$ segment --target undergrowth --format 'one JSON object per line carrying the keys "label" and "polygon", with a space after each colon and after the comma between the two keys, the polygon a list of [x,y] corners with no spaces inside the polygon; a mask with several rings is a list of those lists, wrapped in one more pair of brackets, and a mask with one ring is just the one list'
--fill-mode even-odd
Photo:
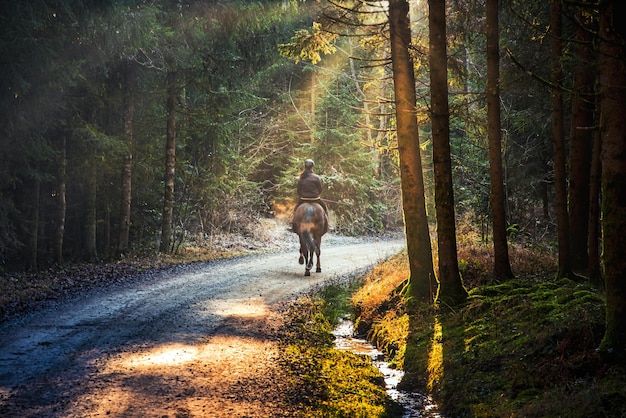
{"label": "undergrowth", "polygon": [[472,290],[467,305],[454,312],[435,312],[434,317],[416,319],[412,325],[413,338],[432,338],[430,327],[425,325],[429,320],[441,323],[441,370],[436,382],[431,388],[443,411],[451,416],[491,417],[496,416],[552,417],[622,416],[626,411],[623,405],[618,409],[604,401],[616,398],[626,402],[626,391],[623,387],[624,370],[615,366],[611,368],[600,363],[595,351],[602,337],[604,324],[604,306],[602,298],[590,287],[567,280],[553,281],[514,280],[503,284],[481,286]]}
{"label": "undergrowth", "polygon": [[405,253],[375,267],[372,271],[364,280],[363,285],[353,294],[351,299],[355,320],[355,329],[358,334],[372,342],[380,350],[385,354],[390,366],[402,369],[409,323],[403,291],[407,281],[408,262]]}

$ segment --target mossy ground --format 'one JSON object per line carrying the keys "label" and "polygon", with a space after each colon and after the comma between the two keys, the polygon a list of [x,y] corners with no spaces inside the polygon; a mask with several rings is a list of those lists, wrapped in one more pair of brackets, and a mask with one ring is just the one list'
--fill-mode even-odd
{"label": "mossy ground", "polygon": [[[467,303],[453,310],[436,308],[431,305],[411,305],[415,313],[408,322],[402,289],[405,283],[400,278],[407,276],[406,254],[402,254],[373,272],[366,280],[365,286],[354,296],[353,303],[371,326],[368,333],[393,357],[392,361],[407,371],[401,388],[430,394],[438,404],[442,415],[449,417],[626,417],[626,368],[622,365],[602,363],[596,352],[604,331],[604,296],[589,284],[564,279],[554,280],[554,268],[545,252],[534,253],[526,248],[514,248],[512,257],[518,279],[500,284],[485,284],[490,259],[482,256],[487,250],[472,248],[472,262],[462,261],[463,273],[471,284]],[[386,295],[374,294],[374,289],[394,289]],[[469,254],[466,247],[459,254]]]}
{"label": "mossy ground", "polygon": [[[430,372],[426,386],[438,401],[443,412],[450,416],[492,417],[496,416],[555,417],[623,416],[626,412],[625,370],[621,367],[602,364],[595,351],[602,337],[604,322],[604,308],[602,299],[592,288],[566,280],[546,282],[534,282],[515,280],[501,285],[477,287],[471,291],[468,304],[456,311],[432,311],[427,315],[415,319],[411,325],[411,343],[425,350],[421,357],[415,356],[421,366],[407,365],[414,372],[420,368]],[[439,324],[439,334],[434,336],[433,327],[435,323]],[[436,347],[440,354],[438,358],[431,356]],[[438,362],[438,368],[433,368],[433,362]]]}

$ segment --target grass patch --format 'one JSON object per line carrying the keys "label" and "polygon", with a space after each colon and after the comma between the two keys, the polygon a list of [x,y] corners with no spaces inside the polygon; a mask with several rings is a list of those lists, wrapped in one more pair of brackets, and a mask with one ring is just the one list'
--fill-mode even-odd
{"label": "grass patch", "polygon": [[351,301],[355,318],[355,327],[357,334],[367,339],[386,355],[390,366],[402,369],[409,324],[409,318],[406,312],[405,298],[403,294],[407,281],[408,263],[405,252],[375,267],[370,274],[366,276],[362,285],[352,296]]}
{"label": "grass patch", "polygon": [[301,298],[290,307],[288,315],[289,320],[283,330],[283,354],[282,362],[291,375],[293,391],[288,396],[291,403],[297,405],[302,417],[399,417],[399,407],[390,399],[385,390],[383,376],[372,364],[369,357],[333,349],[332,329],[339,319],[350,311],[350,295],[356,285],[354,281],[350,286],[332,285],[325,288],[317,295]]}

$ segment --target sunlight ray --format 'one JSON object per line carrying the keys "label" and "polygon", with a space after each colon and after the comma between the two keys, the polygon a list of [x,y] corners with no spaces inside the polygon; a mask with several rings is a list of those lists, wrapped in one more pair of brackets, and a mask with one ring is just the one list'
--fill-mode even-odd
{"label": "sunlight ray", "polygon": [[428,390],[432,393],[434,387],[438,386],[443,380],[444,373],[443,362],[443,329],[438,317],[434,317],[433,335],[430,353],[429,352],[428,371]]}

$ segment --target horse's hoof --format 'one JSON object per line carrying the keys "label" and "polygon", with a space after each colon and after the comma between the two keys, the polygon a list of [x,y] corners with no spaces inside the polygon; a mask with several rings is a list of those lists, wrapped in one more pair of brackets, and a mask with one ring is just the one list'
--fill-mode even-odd
{"label": "horse's hoof", "polygon": [[304,259],[303,255],[300,255],[299,260],[298,259],[299,264],[302,264],[300,265],[304,264]]}
{"label": "horse's hoof", "polygon": [[310,270],[305,270],[305,274],[303,275],[308,276],[309,276],[311,275]]}
{"label": "horse's hoof", "polygon": [[319,273],[321,273],[322,269],[321,271],[321,268],[317,267],[319,268],[316,268],[316,272]]}

